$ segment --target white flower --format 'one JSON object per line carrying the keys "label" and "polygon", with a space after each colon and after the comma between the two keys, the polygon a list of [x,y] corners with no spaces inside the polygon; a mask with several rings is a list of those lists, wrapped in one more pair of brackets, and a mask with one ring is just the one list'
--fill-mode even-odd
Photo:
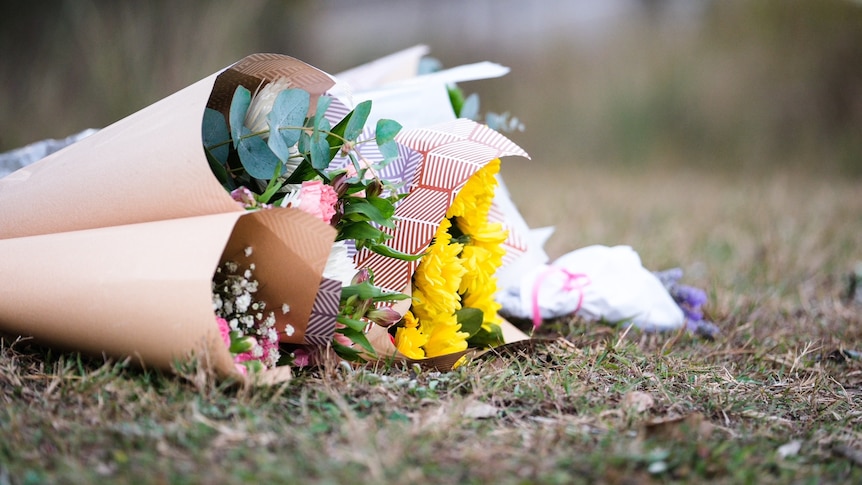
{"label": "white flower", "polygon": [[356,268],[348,253],[347,242],[343,240],[334,243],[329,254],[326,265],[323,272],[323,276],[329,279],[340,281],[344,287],[351,284],[351,281],[356,272]]}
{"label": "white flower", "polygon": [[279,202],[279,207],[288,207],[299,208],[300,204],[301,196],[301,186],[298,185]]}
{"label": "white flower", "polygon": [[290,306],[286,303],[285,302],[282,306],[282,312],[283,314],[287,314],[290,310]]}
{"label": "white flower", "polygon": [[249,246],[244,249],[244,253],[245,257],[249,257],[252,255],[253,251],[252,247]]}
{"label": "white flower", "polygon": [[250,293],[246,292],[238,296],[235,301],[236,309],[236,313],[246,313],[252,301]]}
{"label": "white flower", "polygon": [[295,332],[295,328],[290,324],[287,324],[285,328],[285,334],[288,336],[293,336]]}
{"label": "white flower", "polygon": [[268,116],[272,109],[277,96],[283,91],[290,87],[290,82],[284,78],[279,78],[266,85],[257,92],[252,99],[244,121],[245,126],[254,133],[268,130]]}

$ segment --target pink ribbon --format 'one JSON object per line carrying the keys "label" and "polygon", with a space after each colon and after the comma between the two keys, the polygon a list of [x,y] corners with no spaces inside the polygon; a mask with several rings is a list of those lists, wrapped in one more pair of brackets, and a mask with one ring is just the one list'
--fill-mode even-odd
{"label": "pink ribbon", "polygon": [[577,305],[572,313],[577,312],[581,307],[584,297],[584,288],[589,285],[591,281],[588,275],[581,273],[573,273],[564,268],[552,266],[549,266],[539,274],[534,283],[532,291],[532,310],[533,330],[537,329],[541,324],[542,320],[539,304],[539,290],[546,277],[555,272],[560,272],[564,274],[566,278],[561,290],[566,293],[574,291],[578,291],[578,300]]}

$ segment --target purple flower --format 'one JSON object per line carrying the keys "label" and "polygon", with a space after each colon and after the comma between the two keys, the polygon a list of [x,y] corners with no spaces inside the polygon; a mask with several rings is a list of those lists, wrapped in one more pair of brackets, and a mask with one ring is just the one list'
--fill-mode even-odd
{"label": "purple flower", "polygon": [[679,280],[682,278],[683,272],[681,268],[674,268],[669,270],[653,273],[660,280],[679,307],[684,313],[688,330],[697,335],[708,338],[713,338],[718,332],[718,327],[711,322],[704,320],[703,307],[708,301],[708,297],[705,291],[695,287],[679,284]]}
{"label": "purple flower", "polygon": [[694,287],[683,285],[677,285],[670,290],[671,295],[683,311],[688,319],[697,321],[702,320],[703,314],[702,307],[708,300],[706,293],[702,290]]}

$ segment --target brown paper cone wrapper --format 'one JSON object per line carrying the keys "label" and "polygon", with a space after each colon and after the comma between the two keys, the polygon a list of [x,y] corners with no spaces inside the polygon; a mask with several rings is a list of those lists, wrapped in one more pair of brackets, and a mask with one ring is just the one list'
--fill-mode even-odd
{"label": "brown paper cone wrapper", "polygon": [[[0,240],[0,273],[12,283],[0,301],[0,324],[5,332],[36,337],[38,341],[63,348],[116,357],[131,357],[140,364],[167,369],[176,361],[197,352],[207,355],[220,375],[235,374],[232,359],[219,334],[213,311],[211,283],[215,267],[225,259],[257,265],[255,276],[262,283],[256,298],[266,301],[275,313],[279,330],[308,320],[317,287],[303,282],[319,280],[327,252],[314,249],[332,243],[331,229],[324,226],[315,235],[306,230],[316,219],[300,211],[276,210],[251,213],[230,213]],[[282,314],[281,303],[290,304],[290,312]],[[253,249],[249,258],[244,255],[245,246]],[[304,249],[323,254],[303,254]],[[307,240],[296,242],[297,233]]]}
{"label": "brown paper cone wrapper", "polygon": [[[334,84],[328,75],[288,56],[256,54],[204,79],[40,161],[0,179],[0,274],[12,285],[0,301],[0,330],[36,337],[45,343],[87,352],[133,357],[143,364],[166,368],[176,359],[198,351],[206,351],[221,374],[235,373],[229,354],[219,336],[212,305],[211,283],[215,268],[222,260],[242,257],[245,247],[251,247],[260,289],[257,296],[276,310],[278,331],[293,326],[294,335],[283,334],[282,341],[298,343],[327,341],[334,327],[334,316],[316,309],[337,307],[339,285],[320,278],[336,232],[310,215],[289,208],[246,213],[214,178],[203,151],[201,132],[205,106],[225,110],[238,83],[255,90],[262,82],[283,76],[317,96]],[[281,315],[281,303],[290,305],[290,313]]]}
{"label": "brown paper cone wrapper", "polygon": [[0,239],[197,216],[210,214],[242,211],[212,174],[202,147],[202,121],[206,106],[223,111],[227,110],[236,85],[241,84],[253,90],[263,82],[283,75],[295,86],[308,90],[315,98],[335,83],[328,75],[296,59],[276,54],[255,54],[135,113],[66,148],[0,179]]}

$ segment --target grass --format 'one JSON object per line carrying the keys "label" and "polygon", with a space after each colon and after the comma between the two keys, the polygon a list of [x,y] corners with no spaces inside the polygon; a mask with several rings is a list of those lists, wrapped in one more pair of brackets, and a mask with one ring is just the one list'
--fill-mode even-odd
{"label": "grass", "polygon": [[682,264],[686,281],[710,290],[709,316],[722,330],[713,342],[681,333],[651,334],[572,319],[553,321],[540,328],[541,343],[492,354],[447,373],[396,367],[352,368],[336,364],[299,373],[291,382],[277,387],[241,388],[217,381],[191,363],[172,375],[43,348],[23,339],[4,338],[0,350],[0,483],[235,483],[241,481],[292,483],[627,483],[659,482],[770,483],[852,483],[862,480],[862,363],[855,352],[862,340],[860,305],[846,300],[847,278],[860,248],[862,201],[852,181],[803,178],[798,175],[740,180],[698,172],[627,175],[589,169],[569,179],[550,177],[555,168],[506,163],[503,173],[522,183],[510,188],[529,220],[558,223],[558,233],[548,246],[553,255],[591,243],[630,243],[650,269]]}

